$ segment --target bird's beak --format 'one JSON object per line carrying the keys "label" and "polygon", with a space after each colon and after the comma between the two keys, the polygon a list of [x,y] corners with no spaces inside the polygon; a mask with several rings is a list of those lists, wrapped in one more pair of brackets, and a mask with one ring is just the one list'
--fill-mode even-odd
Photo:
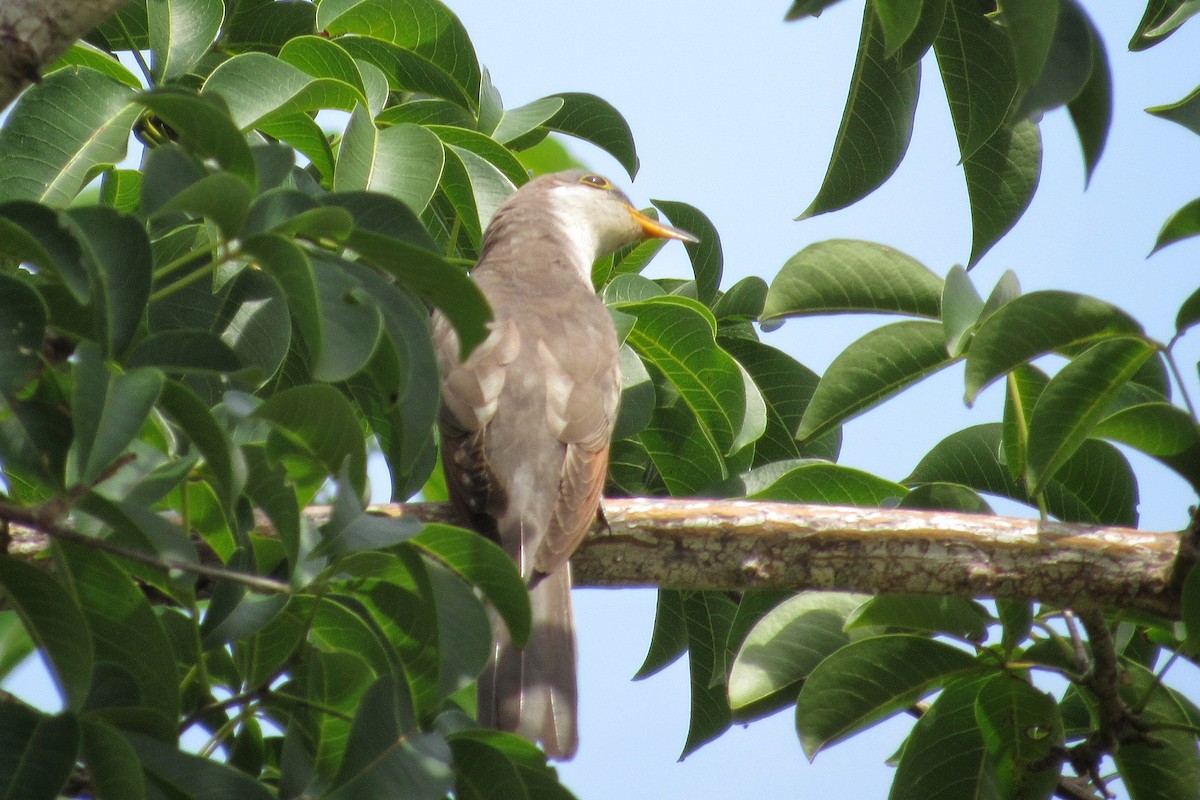
{"label": "bird's beak", "polygon": [[648,237],[675,239],[690,243],[699,243],[698,237],[684,230],[667,225],[642,213],[632,206],[627,206],[628,210],[633,219],[642,229]]}

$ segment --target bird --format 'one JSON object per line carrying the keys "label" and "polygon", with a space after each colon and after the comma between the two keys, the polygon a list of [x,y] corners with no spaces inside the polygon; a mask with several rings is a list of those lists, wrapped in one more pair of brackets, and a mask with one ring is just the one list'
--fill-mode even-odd
{"label": "bird", "polygon": [[445,316],[435,311],[432,327],[441,380],[442,404],[438,422],[443,465],[450,504],[467,526],[498,543],[515,561],[531,597],[532,631],[524,649],[516,648],[502,620],[490,609],[494,645],[478,685],[478,722],[483,726],[516,733],[541,746],[551,759],[570,760],[578,748],[576,650],[568,561],[599,513],[621,384],[619,344],[612,318],[592,285],[592,266],[597,259],[650,236],[696,243],[698,238],[638,211],[623,192],[602,176],[579,169],[535,177],[510,195],[495,212],[482,237],[479,260],[470,274],[494,313],[486,339],[464,360],[459,359],[459,339]]}

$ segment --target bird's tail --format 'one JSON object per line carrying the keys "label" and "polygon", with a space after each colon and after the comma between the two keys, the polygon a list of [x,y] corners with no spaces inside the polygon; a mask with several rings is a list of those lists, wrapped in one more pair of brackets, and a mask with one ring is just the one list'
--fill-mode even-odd
{"label": "bird's tail", "polygon": [[565,565],[553,573],[542,577],[530,591],[533,624],[529,641],[523,650],[514,647],[504,622],[491,612],[494,643],[492,657],[479,681],[478,704],[479,721],[484,726],[517,733],[534,742],[540,742],[549,756],[561,760],[573,758],[577,748],[577,709],[576,646],[570,592],[571,583],[569,566]]}

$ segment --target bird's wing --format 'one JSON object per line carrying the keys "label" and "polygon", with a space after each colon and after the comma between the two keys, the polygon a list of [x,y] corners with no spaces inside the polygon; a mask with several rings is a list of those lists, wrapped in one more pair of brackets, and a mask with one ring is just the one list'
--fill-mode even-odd
{"label": "bird's wing", "polygon": [[442,407],[439,418],[444,467],[451,502],[459,512],[473,521],[480,530],[496,539],[495,514],[504,501],[486,456],[485,437],[487,426],[495,415],[510,365],[520,351],[520,333],[511,320],[498,322],[486,340],[476,348],[466,362],[459,362],[459,340],[451,325],[441,314],[435,314],[433,322],[433,331],[442,382]]}
{"label": "bird's wing", "polygon": [[[565,563],[577,547],[594,520],[606,477],[610,439],[618,407],[620,391],[620,373],[615,338],[610,334],[588,336],[593,350],[587,358],[568,360],[569,350],[556,354],[553,346],[539,339],[538,350],[546,381],[546,418],[551,430],[566,447],[557,496],[548,528],[535,556],[535,569],[542,573],[550,573]],[[608,323],[606,311],[602,322]]]}

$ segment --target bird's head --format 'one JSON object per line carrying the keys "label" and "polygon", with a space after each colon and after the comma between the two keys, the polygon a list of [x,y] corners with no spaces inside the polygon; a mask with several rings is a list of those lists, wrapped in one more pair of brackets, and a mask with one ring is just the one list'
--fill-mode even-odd
{"label": "bird's head", "polygon": [[694,235],[651,218],[634,207],[627,196],[605,177],[582,170],[570,170],[541,176],[530,181],[508,198],[495,215],[485,237],[484,251],[502,238],[515,247],[526,245],[533,238],[552,239],[569,250],[576,267],[587,281],[593,261],[625,246],[649,237],[669,238],[694,243],[699,241]]}

